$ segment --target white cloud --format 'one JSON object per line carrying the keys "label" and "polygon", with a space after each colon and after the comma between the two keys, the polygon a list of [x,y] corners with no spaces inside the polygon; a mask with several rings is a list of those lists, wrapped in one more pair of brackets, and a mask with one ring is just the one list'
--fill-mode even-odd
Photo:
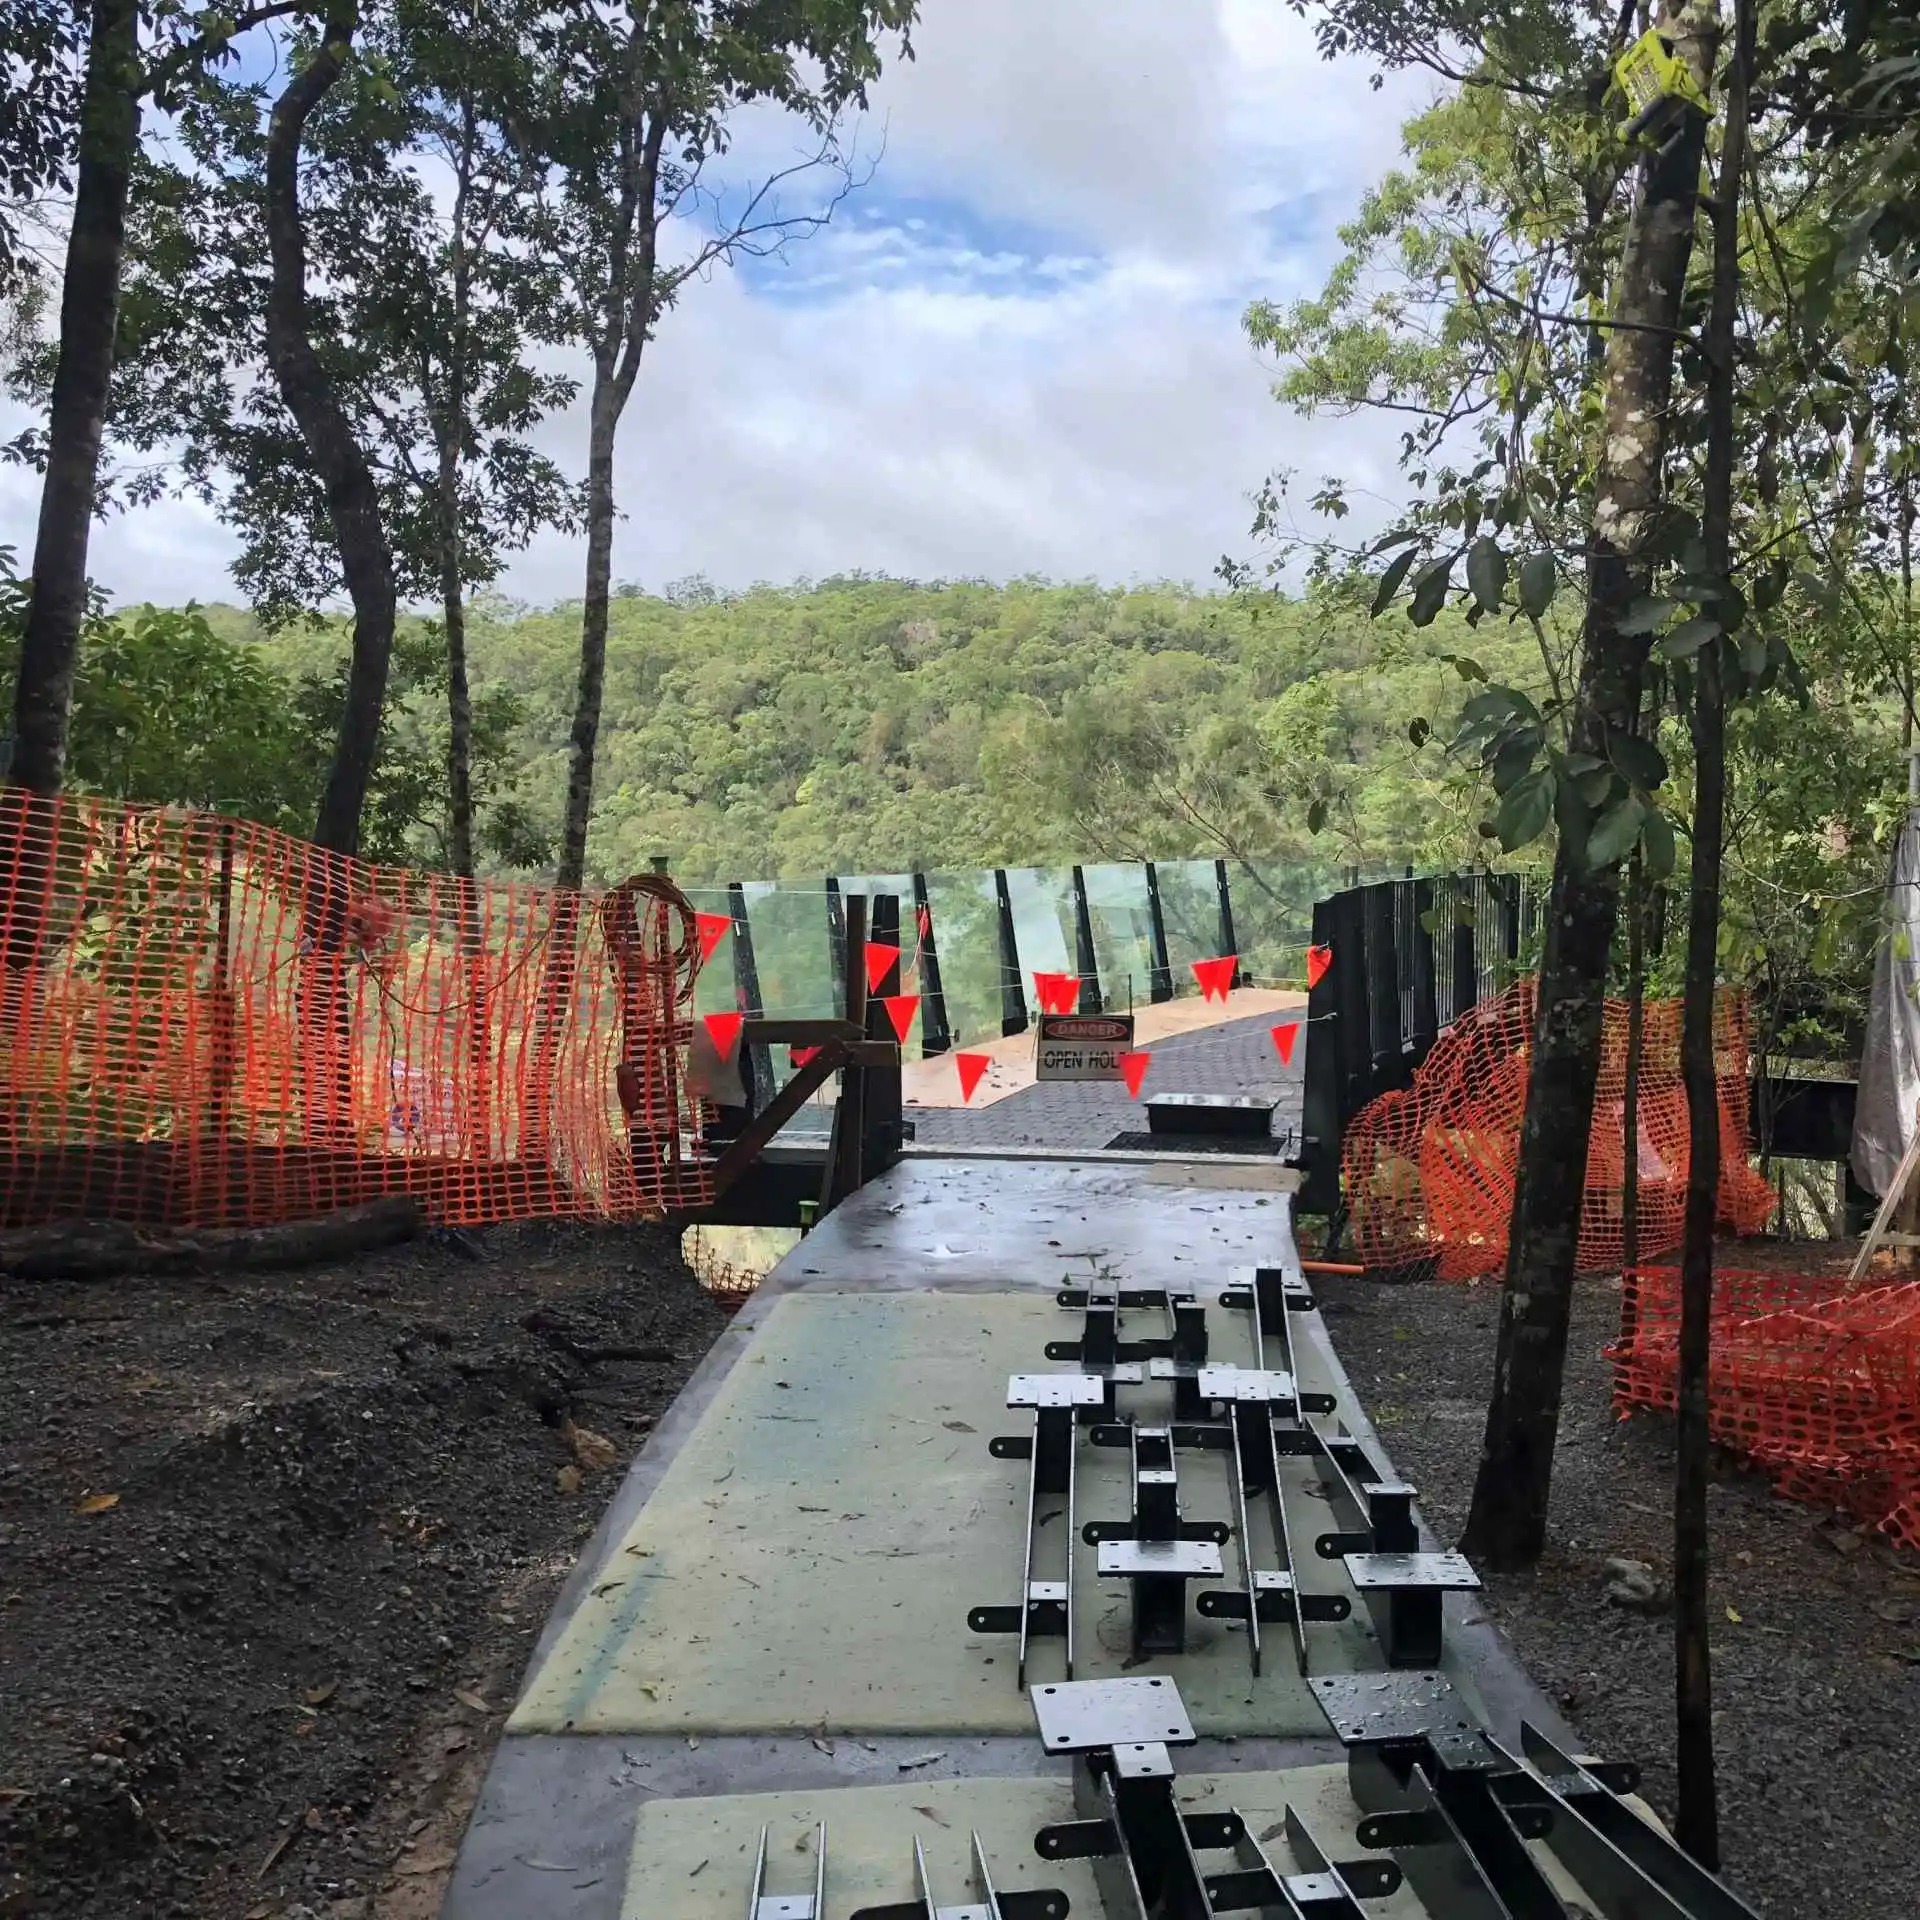
{"label": "white cloud", "polygon": [[[1307,26],[1276,0],[927,0],[913,65],[893,67],[874,94],[887,142],[879,176],[825,234],[796,244],[789,260],[693,286],[664,325],[623,426],[615,575],[656,585],[697,570],[726,585],[859,568],[923,575],[1205,578],[1222,553],[1244,551],[1249,491],[1275,465],[1392,493],[1394,433],[1378,421],[1300,421],[1276,406],[1237,321],[1247,299],[1314,287],[1333,257],[1333,229],[1396,155],[1398,125],[1421,97],[1413,82],[1371,92],[1363,66],[1322,64]],[[118,597],[214,598],[231,542],[200,507],[172,502],[98,527],[94,571]],[[547,538],[517,560],[502,585],[537,603],[578,594],[578,544]],[[19,471],[0,470],[0,541],[29,553],[38,485]],[[729,165],[781,164],[793,147],[792,130],[761,122],[748,128]],[[578,467],[585,428],[577,414],[544,429],[547,448]]]}

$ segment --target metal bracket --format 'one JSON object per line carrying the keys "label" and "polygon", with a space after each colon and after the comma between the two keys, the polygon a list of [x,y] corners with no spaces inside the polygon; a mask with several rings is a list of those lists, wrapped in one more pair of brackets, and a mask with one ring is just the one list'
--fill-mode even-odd
{"label": "metal bracket", "polygon": [[1225,1523],[1183,1521],[1179,1509],[1176,1455],[1171,1428],[1127,1427],[1132,1453],[1133,1513],[1130,1522],[1089,1522],[1084,1537],[1097,1548],[1097,1570],[1101,1578],[1125,1578],[1131,1582],[1133,1659],[1186,1651],[1186,1584],[1193,1579],[1219,1578],[1224,1571],[1220,1549],[1230,1532]]}
{"label": "metal bracket", "polygon": [[[1079,1342],[1050,1342],[1045,1351],[1050,1359],[1100,1366],[1161,1358],[1196,1366],[1206,1363],[1207,1333],[1204,1306],[1193,1292],[1168,1289],[1068,1288],[1056,1293],[1057,1304],[1086,1314],[1085,1332]],[[1122,1342],[1119,1337],[1120,1316],[1128,1312],[1156,1312],[1164,1317],[1169,1331],[1162,1337]]]}
{"label": "metal bracket", "polygon": [[1242,1818],[1236,1853],[1240,1872],[1209,1877],[1205,1887],[1215,1913],[1253,1909],[1282,1916],[1282,1920],[1360,1920],[1359,1900],[1386,1897],[1398,1890],[1401,1877],[1397,1868],[1375,1858],[1334,1863],[1324,1852],[1291,1805],[1284,1810],[1284,1834],[1298,1872],[1282,1873]]}
{"label": "metal bracket", "polygon": [[1070,1910],[1070,1899],[1056,1888],[1001,1892],[996,1890],[978,1830],[971,1833],[969,1901],[958,1905],[940,1905],[936,1898],[922,1843],[914,1840],[914,1863],[918,1897],[912,1901],[857,1910],[851,1920],[1065,1920]]}
{"label": "metal bracket", "polygon": [[1392,1851],[1415,1889],[1436,1910],[1467,1920],[1565,1920],[1571,1910],[1546,1874],[1532,1843],[1544,1842],[1598,1920],[1755,1920],[1750,1908],[1678,1850],[1669,1837],[1619,1797],[1632,1779],[1631,1769],[1601,1768],[1569,1758],[1531,1728],[1522,1726],[1523,1767],[1488,1736],[1443,1673],[1320,1676],[1312,1684],[1334,1730],[1348,1749],[1350,1790],[1367,1815],[1357,1830],[1362,1846]]}
{"label": "metal bracket", "polygon": [[1221,1305],[1254,1312],[1256,1364],[1265,1367],[1265,1341],[1268,1335],[1291,1340],[1284,1330],[1288,1313],[1313,1311],[1316,1303],[1304,1276],[1284,1268],[1263,1266],[1235,1270],[1247,1279],[1224,1289],[1219,1297]]}
{"label": "metal bracket", "polygon": [[[1037,1690],[1033,1701],[1046,1749],[1075,1755],[1074,1790],[1078,1820],[1041,1829],[1034,1843],[1043,1860],[1091,1860],[1108,1920],[1150,1920],[1150,1916],[1196,1920],[1252,1909],[1289,1920],[1359,1920],[1355,1899],[1391,1894],[1400,1885],[1400,1871],[1389,1862],[1368,1859],[1334,1868],[1289,1808],[1286,1829],[1300,1874],[1281,1874],[1237,1811],[1193,1813],[1179,1807],[1168,1743],[1187,1744],[1193,1734],[1173,1681],[1153,1677]],[[1199,1854],[1234,1849],[1241,1872],[1210,1876],[1202,1872]]]}
{"label": "metal bracket", "polygon": [[1637,1784],[1636,1770],[1568,1757],[1536,1729],[1522,1723],[1520,1746],[1529,1771],[1525,1778],[1545,1796],[1552,1809],[1547,1843],[1556,1858],[1597,1901],[1607,1920],[1620,1913],[1653,1920],[1752,1920],[1752,1909],[1672,1843],[1666,1834],[1626,1804],[1622,1796]]}
{"label": "metal bracket", "polygon": [[769,1895],[765,1892],[769,1831],[767,1825],[762,1827],[748,1910],[748,1920],[825,1920],[824,1902],[827,1834],[825,1823],[821,1822],[816,1829],[814,1885],[811,1895]]}
{"label": "metal bracket", "polygon": [[[1016,1686],[1026,1688],[1030,1642],[1037,1637],[1065,1640],[1065,1673],[1071,1680],[1075,1655],[1073,1592],[1077,1420],[1102,1406],[1111,1394],[1111,1382],[1083,1373],[1011,1375],[1008,1386],[1007,1405],[1032,1409],[1034,1426],[1030,1435],[997,1436],[988,1442],[991,1456],[1029,1461],[1027,1513],[1020,1600],[1013,1605],[979,1605],[968,1611],[969,1630],[977,1634],[1019,1634]],[[1040,1503],[1044,1495],[1065,1497],[1064,1563],[1061,1578],[1034,1578],[1036,1542],[1042,1522]]]}

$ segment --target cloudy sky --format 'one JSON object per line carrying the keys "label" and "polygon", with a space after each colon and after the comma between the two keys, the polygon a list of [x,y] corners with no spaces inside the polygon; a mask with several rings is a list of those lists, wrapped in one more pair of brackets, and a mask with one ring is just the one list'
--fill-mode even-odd
{"label": "cloudy sky", "polygon": [[[1245,554],[1249,491],[1277,465],[1391,493],[1393,435],[1378,423],[1297,419],[1269,398],[1270,376],[1238,329],[1247,300],[1314,291],[1334,256],[1336,227],[1398,154],[1397,126],[1425,95],[1419,82],[1372,92],[1363,63],[1323,64],[1286,0],[926,0],[913,63],[890,67],[862,142],[885,140],[876,175],[819,236],[689,290],[663,326],[622,427],[615,577],[655,587],[696,572],[729,586],[863,569],[918,577],[1208,578],[1224,553]],[[109,521],[95,531],[93,572],[117,598],[227,598],[228,537],[203,508],[174,502]],[[557,538],[520,555],[502,585],[533,604],[577,596],[581,554]],[[0,468],[0,542],[29,554],[38,486],[18,469]],[[578,470],[585,426],[575,417],[548,424],[545,444]],[[758,125],[742,151],[780,162],[790,131]],[[0,438],[19,420],[0,404]]]}

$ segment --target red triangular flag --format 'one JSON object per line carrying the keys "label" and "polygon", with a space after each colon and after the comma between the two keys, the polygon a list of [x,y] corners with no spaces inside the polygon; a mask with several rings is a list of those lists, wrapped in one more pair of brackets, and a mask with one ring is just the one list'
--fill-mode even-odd
{"label": "red triangular flag", "polygon": [[1140,1096],[1142,1084],[1152,1060],[1151,1053],[1144,1051],[1132,1051],[1121,1055],[1121,1066],[1130,1097],[1137,1100]]}
{"label": "red triangular flag", "polygon": [[1080,982],[1077,976],[1065,973],[1036,973],[1034,977],[1036,992],[1043,1012],[1070,1016],[1076,1010],[1080,993]]}
{"label": "red triangular flag", "polygon": [[867,985],[869,993],[876,993],[889,971],[900,962],[901,952],[899,946],[869,942],[865,950],[866,960]]}
{"label": "red triangular flag", "polygon": [[991,1057],[984,1054],[962,1052],[954,1056],[958,1074],[963,1103],[970,1103],[971,1098],[991,1064]]}
{"label": "red triangular flag", "polygon": [[696,912],[695,921],[700,950],[700,959],[703,964],[711,959],[719,943],[730,931],[733,923],[729,915]]}
{"label": "red triangular flag", "polygon": [[1290,1065],[1301,1025],[1296,1021],[1281,1025],[1277,1025],[1270,1030],[1283,1065]]}
{"label": "red triangular flag", "polygon": [[1332,965],[1333,951],[1331,945],[1317,945],[1308,947],[1306,959],[1306,973],[1309,988],[1316,987]]}
{"label": "red triangular flag", "polygon": [[718,1054],[723,1061],[731,1056],[738,1040],[745,1016],[737,1012],[717,1013],[704,1016],[704,1022]]}
{"label": "red triangular flag", "polygon": [[901,1045],[905,1044],[919,1004],[919,996],[902,994],[883,998],[881,1003],[885,1008]]}
{"label": "red triangular flag", "polygon": [[790,1065],[796,1071],[806,1066],[819,1052],[819,1048],[791,1048],[789,1052]]}
{"label": "red triangular flag", "polygon": [[1192,961],[1191,966],[1205,1000],[1217,998],[1223,1001],[1228,999],[1234,980],[1237,963],[1237,955],[1226,955],[1217,958]]}

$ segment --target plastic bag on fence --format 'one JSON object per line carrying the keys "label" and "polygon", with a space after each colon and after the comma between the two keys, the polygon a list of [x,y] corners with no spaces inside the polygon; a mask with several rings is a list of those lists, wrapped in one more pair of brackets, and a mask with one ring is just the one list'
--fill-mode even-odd
{"label": "plastic bag on fence", "polygon": [[1911,813],[1898,842],[1876,962],[1860,1072],[1851,1149],[1852,1172],[1861,1186],[1876,1196],[1885,1196],[1911,1139],[1920,1097],[1920,816]]}

